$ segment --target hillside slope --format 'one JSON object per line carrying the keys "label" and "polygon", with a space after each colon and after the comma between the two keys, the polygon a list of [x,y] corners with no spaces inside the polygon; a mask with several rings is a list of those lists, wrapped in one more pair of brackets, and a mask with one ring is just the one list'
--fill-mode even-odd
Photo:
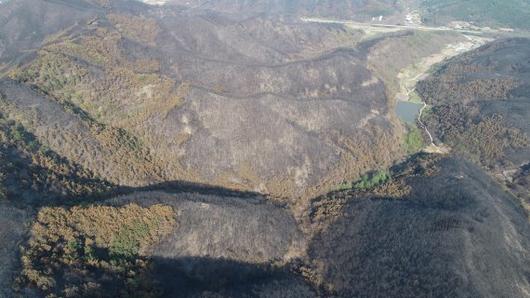
{"label": "hillside slope", "polygon": [[317,16],[349,19],[368,20],[373,17],[388,16],[400,12],[401,6],[398,1],[388,0],[327,0],[323,1],[313,0],[294,0],[280,1],[276,0],[240,1],[218,0],[211,1],[199,0],[188,1],[180,0],[170,0],[165,3],[180,5],[190,8],[208,9],[228,13],[248,15],[268,14],[270,15]]}
{"label": "hillside slope", "polygon": [[515,191],[527,206],[530,206],[530,194],[527,186],[529,181],[527,168],[530,161],[530,107],[529,54],[530,39],[508,39],[497,41],[471,52],[450,60],[431,76],[419,84],[418,89],[419,93],[429,104],[433,105],[432,112],[428,114],[425,120],[428,126],[441,141],[453,147],[454,151],[487,167],[495,175]]}
{"label": "hillside slope", "polygon": [[422,146],[421,129],[401,123],[394,112],[398,100],[420,100],[410,91],[433,63],[485,40],[456,32],[384,28],[301,21],[298,17],[306,14],[365,20],[382,15],[390,23],[411,11],[400,7],[409,1],[365,0],[315,1],[175,1],[165,6],[147,5],[137,0],[13,0],[0,3],[0,245],[0,297],[19,297],[530,297],[530,224],[514,193],[529,207],[530,172],[529,41],[525,39],[500,40],[441,63],[416,89],[432,109],[424,109],[422,120],[438,142],[451,148],[451,155],[418,153]]}
{"label": "hillside slope", "polygon": [[310,276],[327,293],[334,293],[341,297],[372,296],[411,297],[425,296],[480,297],[528,297],[530,282],[528,278],[530,231],[526,216],[514,197],[504,191],[477,167],[461,159],[444,158],[437,160],[427,156],[397,167],[393,171],[394,179],[390,184],[372,192],[339,193],[319,199],[314,210],[314,224],[326,223],[321,233],[316,236],[309,248]]}
{"label": "hillside slope", "polygon": [[[372,189],[336,192],[314,199],[308,223],[316,233],[314,237],[301,233],[296,222],[287,209],[268,203],[258,196],[236,197],[187,193],[140,192],[95,205],[43,208],[32,224],[30,241],[24,244],[22,263],[24,270],[16,285],[19,290],[37,296],[41,293],[88,295],[128,296],[132,293],[150,293],[150,297],[166,297],[178,294],[184,297],[202,297],[216,295],[223,297],[268,296],[293,297],[334,296],[341,297],[381,295],[405,297],[450,295],[454,297],[526,297],[530,287],[527,268],[530,264],[530,228],[524,212],[514,198],[475,166],[464,160],[430,155],[419,155],[391,169],[392,179]],[[52,271],[43,269],[50,267],[48,262],[57,264]]]}
{"label": "hillside slope", "polygon": [[[293,197],[325,192],[345,179],[354,179],[367,170],[387,166],[402,154],[399,146],[400,126],[393,118],[383,81],[377,79],[367,67],[363,54],[354,49],[361,33],[340,26],[283,22],[277,19],[255,18],[239,21],[207,13],[189,15],[174,8],[164,8],[164,14],[157,7],[127,6],[127,1],[113,1],[109,6],[98,6],[92,2],[89,10],[58,1],[47,4],[41,11],[68,14],[76,24],[62,28],[44,23],[41,30],[53,33],[41,44],[37,38],[22,63],[6,65],[6,78],[2,84],[3,104],[2,111],[9,119],[18,121],[45,146],[112,183],[128,186],[140,186],[167,181],[182,180],[247,190],[255,190],[281,197]],[[25,13],[31,6],[9,2],[8,24],[26,23]],[[71,9],[95,13],[96,17],[77,16]],[[10,59],[7,52],[0,59]]]}
{"label": "hillside slope", "polygon": [[[65,208],[58,207],[41,209],[31,227],[31,236],[22,252],[22,272],[16,284],[19,290],[38,296],[45,294],[108,297],[128,297],[133,294],[145,297],[202,297],[214,294],[242,297],[249,295],[266,297],[275,293],[307,297],[314,295],[313,290],[302,278],[291,273],[285,266],[303,247],[303,240],[294,220],[286,209],[267,203],[260,197],[227,197],[189,193],[170,194],[158,192],[141,192],[117,198],[98,205],[88,205]],[[14,247],[12,242],[4,244]]]}

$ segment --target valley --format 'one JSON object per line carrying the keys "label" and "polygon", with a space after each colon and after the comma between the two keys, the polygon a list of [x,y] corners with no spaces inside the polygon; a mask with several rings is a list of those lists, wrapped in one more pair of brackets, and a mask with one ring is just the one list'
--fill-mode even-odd
{"label": "valley", "polygon": [[92,0],[13,0],[0,4],[0,236],[7,241],[0,244],[0,297],[453,297],[530,297],[530,219],[530,96],[529,40],[524,22],[513,23],[489,16],[487,22],[450,13],[433,19],[433,11],[449,11],[447,6],[426,1],[299,1],[168,0],[164,1]]}

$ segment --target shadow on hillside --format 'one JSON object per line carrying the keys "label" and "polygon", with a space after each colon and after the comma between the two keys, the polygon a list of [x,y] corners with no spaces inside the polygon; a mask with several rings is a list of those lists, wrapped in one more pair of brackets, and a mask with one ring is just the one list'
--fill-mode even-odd
{"label": "shadow on hillside", "polygon": [[[76,165],[70,165],[67,160],[52,152],[47,156],[54,160],[54,170],[42,166],[35,162],[32,157],[25,154],[13,145],[5,144],[0,150],[0,190],[5,195],[5,200],[20,208],[25,208],[29,206],[36,207],[74,203],[79,203],[81,197],[85,197],[90,200],[94,200],[117,187],[103,180],[83,175],[81,168]],[[83,194],[75,194],[80,191]],[[101,192],[96,190],[104,190]]]}
{"label": "shadow on hillside", "polygon": [[[131,194],[136,192],[157,191],[162,191],[170,193],[194,193],[206,195],[214,195],[241,198],[247,198],[259,196],[257,192],[235,190],[211,185],[195,183],[184,181],[170,181],[139,187],[120,186],[101,179],[87,177],[79,175],[79,171],[73,170],[69,173],[62,173],[58,171],[54,171],[36,164],[31,159],[12,146],[7,146],[0,150],[0,173],[4,175],[0,181],[0,191],[4,191],[5,199],[0,192],[0,200],[4,200],[20,208],[26,208],[30,206],[35,208],[59,206],[71,206],[80,204],[100,202],[116,196]],[[75,169],[80,168],[77,164],[67,168],[68,160],[58,157],[59,165],[69,169]],[[73,194],[77,191],[83,192],[80,194]]]}
{"label": "shadow on hillside", "polygon": [[[76,265],[70,265],[62,263],[60,270],[54,270],[54,280],[58,283],[50,291],[60,293],[67,287],[75,287],[81,290],[76,293],[84,297],[87,293],[91,297],[142,297],[144,293],[151,297],[236,297],[277,296],[272,293],[280,293],[287,297],[299,297],[305,293],[304,297],[315,296],[309,285],[300,277],[290,271],[288,265],[284,266],[274,267],[268,264],[254,264],[234,260],[218,259],[207,257],[189,257],[169,258],[154,256],[147,259],[149,264],[145,271],[140,268],[122,267],[128,270],[134,270],[138,275],[133,279],[119,271],[87,266],[85,271],[79,271]],[[97,250],[101,261],[110,261],[108,249],[101,248]],[[121,259],[114,256],[111,261],[119,269],[120,264],[126,264],[128,260],[134,263],[134,259],[125,258]],[[98,285],[95,289],[82,289],[83,282],[89,278]]]}
{"label": "shadow on hillside", "polygon": [[209,195],[216,196],[221,198],[226,197],[242,199],[247,199],[263,197],[265,195],[255,192],[236,190],[212,185],[196,183],[185,181],[176,180],[174,181],[163,182],[151,185],[139,187],[132,187],[116,186],[109,191],[90,198],[78,198],[78,199],[65,202],[55,206],[71,206],[81,204],[97,203],[98,202],[103,203],[108,200],[122,196],[131,195],[136,193],[163,192],[169,194],[190,193],[188,194]]}
{"label": "shadow on hillside", "polygon": [[141,191],[162,191],[172,193],[196,193],[206,195],[212,195],[227,196],[241,198],[245,198],[258,196],[263,195],[257,192],[236,190],[222,187],[205,184],[196,183],[179,180],[173,181],[159,183],[143,187],[131,188],[124,188],[123,191],[128,193],[132,192]]}
{"label": "shadow on hillside", "polygon": [[[53,199],[46,201],[34,201],[30,204],[37,208],[42,207],[75,206],[74,205],[95,203],[104,201],[119,196],[128,195],[140,192],[160,191],[172,194],[185,193],[192,193],[204,195],[214,195],[222,197],[243,198],[252,198],[264,195],[256,192],[243,191],[225,188],[217,186],[196,183],[184,181],[169,181],[141,187],[132,187],[112,185],[108,191],[72,197],[66,197],[59,193],[55,193],[51,188],[44,191],[49,191]],[[38,193],[32,193],[32,197],[40,195]]]}
{"label": "shadow on hillside", "polygon": [[260,291],[265,287],[278,287],[283,283],[288,285],[295,284],[305,285],[303,280],[292,273],[285,267],[275,267],[265,264],[254,264],[230,260],[208,258],[206,257],[184,257],[176,259],[170,259],[159,257],[153,257],[153,265],[152,276],[155,281],[161,284],[164,292],[163,296],[168,297],[183,297],[199,295],[206,292],[223,294],[223,296],[238,297],[247,297]]}
{"label": "shadow on hillside", "polygon": [[[418,173],[424,160],[411,160],[399,165],[395,170],[406,174],[402,178],[412,187],[408,194],[394,199],[374,196],[368,193],[354,197],[347,193],[341,194],[346,197],[350,196],[334,221],[314,237],[309,245],[309,258],[326,265],[322,273],[333,292],[341,297],[377,296],[392,297],[475,297],[487,294],[497,297],[520,297],[521,293],[513,284],[526,282],[528,257],[509,244],[512,240],[526,248],[530,233],[526,215],[510,194],[472,163],[458,158],[443,158],[427,168],[438,168],[432,176]],[[468,271],[468,263],[473,262],[474,272]],[[513,231],[507,240],[506,226]],[[331,201],[338,199],[341,193],[335,193]],[[488,268],[498,268],[495,272]]]}

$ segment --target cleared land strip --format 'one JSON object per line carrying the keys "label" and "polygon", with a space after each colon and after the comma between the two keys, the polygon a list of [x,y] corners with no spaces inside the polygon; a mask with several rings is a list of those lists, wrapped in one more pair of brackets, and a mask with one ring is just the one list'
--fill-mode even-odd
{"label": "cleared land strip", "polygon": [[368,28],[375,29],[387,29],[388,31],[403,30],[410,30],[433,31],[449,31],[467,34],[496,33],[500,33],[505,31],[489,28],[481,28],[477,30],[465,29],[460,29],[445,27],[436,27],[420,25],[410,25],[388,24],[367,23],[359,22],[348,20],[339,20],[318,18],[306,17],[299,18],[304,22],[318,23],[339,24],[343,24],[348,26],[352,28],[357,28],[364,29]]}

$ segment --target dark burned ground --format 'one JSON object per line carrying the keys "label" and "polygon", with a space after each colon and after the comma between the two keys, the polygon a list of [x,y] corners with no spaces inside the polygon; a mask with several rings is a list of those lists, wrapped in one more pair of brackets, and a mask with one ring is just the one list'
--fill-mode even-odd
{"label": "dark burned ground", "polygon": [[[0,234],[1,238],[0,296],[13,297],[12,290],[33,298],[52,293],[62,296],[130,296],[134,295],[202,297],[235,296],[291,297],[332,296],[446,296],[527,297],[529,290],[529,226],[525,214],[515,202],[513,197],[476,167],[461,159],[421,155],[393,168],[393,180],[366,191],[334,192],[312,200],[312,207],[296,219],[286,206],[274,204],[252,190],[291,196],[334,175],[326,187],[341,179],[349,181],[368,169],[385,167],[399,157],[397,126],[392,122],[384,80],[370,69],[362,46],[356,49],[359,33],[338,26],[292,23],[292,20],[256,17],[238,21],[212,13],[184,11],[177,7],[164,11],[125,1],[19,1],[8,2],[0,12],[0,98]],[[454,144],[457,153],[501,169],[510,163],[516,167],[510,177],[520,194],[528,190],[528,165],[518,166],[528,157],[523,133],[528,133],[528,64],[528,40],[513,40],[496,43],[454,60],[420,87],[423,96],[436,107],[427,121],[443,142]],[[415,34],[395,35],[396,44],[407,38]],[[468,129],[478,141],[468,144]],[[434,102],[434,94],[443,96],[440,104]],[[224,187],[250,190],[241,193]]]}
{"label": "dark burned ground", "polygon": [[418,90],[421,95],[433,108],[425,120],[431,131],[443,142],[451,146],[455,152],[488,167],[491,172],[507,183],[529,207],[530,202],[530,194],[527,187],[528,171],[524,170],[530,162],[530,50],[530,39],[508,39],[494,42],[469,53],[450,60],[426,80],[419,83]]}
{"label": "dark burned ground", "polygon": [[[250,191],[258,191],[281,197],[306,197],[327,192],[344,179],[355,179],[368,169],[387,166],[405,153],[399,148],[400,128],[392,117],[384,83],[368,67],[365,54],[355,50],[362,34],[338,25],[311,24],[282,18],[255,17],[245,19],[228,17],[209,12],[187,12],[173,6],[162,9],[128,1],[39,1],[37,6],[26,0],[7,3],[0,13],[0,40],[3,50],[0,55],[3,76],[0,88],[3,95],[2,112],[8,119],[15,119],[53,151],[112,183],[134,187],[175,180],[182,180]],[[36,31],[27,39],[17,33]],[[37,8],[35,19],[29,16]]]}
{"label": "dark burned ground", "polygon": [[[304,240],[294,219],[287,209],[267,202],[263,197],[245,195],[240,198],[235,197],[182,192],[172,194],[152,191],[148,192],[138,192],[103,202],[97,206],[84,205],[66,208],[55,207],[41,209],[32,227],[30,240],[25,249],[21,251],[24,271],[15,284],[19,292],[39,296],[47,294],[106,297],[126,297],[138,295],[145,297],[206,297],[218,295],[226,297],[270,296],[299,297],[314,296],[314,291],[304,279],[290,270],[289,262],[303,250]],[[131,245],[135,238],[144,244],[130,255],[116,255],[116,251]],[[20,233],[9,238],[4,247],[14,251],[7,256],[12,263],[18,239],[22,238]],[[123,227],[130,227],[132,232],[125,242],[115,243],[123,234]],[[156,227],[145,240],[144,229],[150,230],[152,225]],[[9,274],[2,272],[3,280],[9,284]],[[11,270],[17,266],[11,265],[5,270]],[[119,223],[119,227],[113,228],[114,222]],[[172,214],[163,214],[170,209]]]}
{"label": "dark burned ground", "polygon": [[[530,133],[530,88],[529,39],[509,39],[494,42],[464,55],[453,58],[427,79],[419,83],[418,90],[423,98],[433,107],[432,126],[438,136],[442,136],[442,141],[451,142],[452,133],[457,134],[460,130],[468,128],[496,115],[502,117],[502,124],[509,128],[517,129],[528,137]],[[496,159],[491,161],[491,164],[506,163],[510,162],[516,165],[529,161],[530,151],[530,146],[520,146],[516,148],[510,148]],[[453,116],[452,113],[463,116],[459,119]],[[497,145],[495,140],[491,140],[491,145]],[[447,121],[442,121],[442,116],[446,116]],[[457,119],[461,123],[455,123]]]}
{"label": "dark burned ground", "polygon": [[203,196],[192,194],[169,195],[161,193],[146,193],[113,200],[111,204],[122,204],[133,201],[147,207],[154,203],[171,205],[176,212],[177,228],[148,252],[153,259],[153,278],[161,281],[165,297],[183,296],[190,297],[203,297],[217,294],[228,297],[258,296],[263,297],[277,296],[284,297],[307,297],[316,295],[309,284],[290,270],[289,263],[292,257],[299,254],[304,245],[304,240],[293,218],[286,209],[266,202],[260,197],[241,199],[231,197]]}
{"label": "dark burned ground", "polygon": [[321,274],[313,277],[321,282],[324,289],[345,297],[371,296],[384,297],[526,297],[529,284],[528,278],[530,230],[524,213],[514,197],[505,192],[477,167],[461,159],[444,158],[432,165],[438,172],[429,177],[412,175],[404,178],[411,189],[409,194],[399,198],[385,199],[384,195],[378,198],[370,198],[371,195],[357,195],[344,206],[340,216],[314,238],[308,253],[313,266]]}
{"label": "dark burned ground", "polygon": [[27,230],[27,226],[31,220],[31,211],[16,208],[4,203],[0,203],[0,239],[2,239],[0,246],[0,297],[10,297],[13,295],[12,288],[14,279],[20,272],[20,256],[18,250],[19,245],[24,241]]}
{"label": "dark burned ground", "polygon": [[[284,297],[333,296],[346,297],[365,296],[398,297],[437,296],[468,297],[524,297],[530,286],[528,278],[530,230],[525,214],[515,199],[475,166],[461,159],[420,155],[392,169],[395,179],[371,191],[348,191],[329,194],[317,199],[311,213],[311,224],[317,233],[310,240],[299,231],[296,222],[287,209],[267,202],[259,196],[234,197],[186,193],[140,192],[106,201],[104,205],[120,208],[134,202],[145,208],[156,206],[171,206],[177,223],[163,238],[153,243],[139,257],[150,265],[139,275],[145,283],[136,288],[125,282],[119,271],[111,271],[104,277],[93,275],[91,281],[97,284],[109,278],[122,287],[100,288],[110,295],[121,296],[125,291],[148,285],[155,287],[154,296],[211,297],[279,296]],[[76,277],[75,262],[60,265],[69,275],[62,276],[59,269],[54,276],[57,281],[65,280],[65,286],[87,281]],[[61,293],[62,282],[44,292]],[[401,192],[387,185],[399,185]],[[16,239],[6,248],[12,249]],[[35,285],[22,283],[23,288]]]}

